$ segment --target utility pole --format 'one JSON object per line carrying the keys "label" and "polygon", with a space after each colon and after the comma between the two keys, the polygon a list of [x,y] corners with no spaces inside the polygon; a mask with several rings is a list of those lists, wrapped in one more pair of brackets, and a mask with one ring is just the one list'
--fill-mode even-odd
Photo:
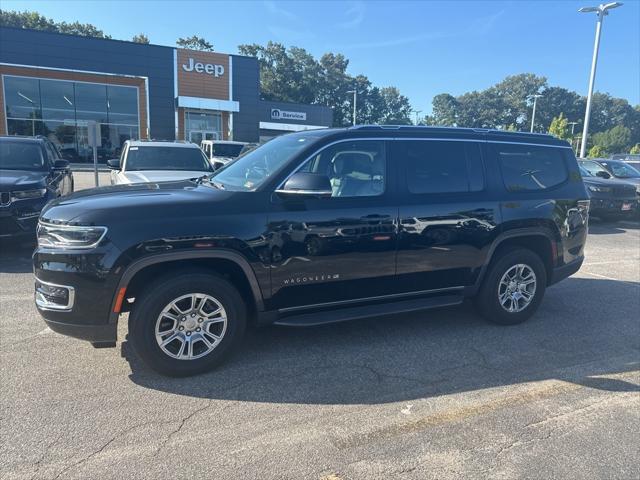
{"label": "utility pole", "polygon": [[414,110],[415,116],[416,117],[415,120],[415,124],[417,127],[418,123],[418,118],[419,114],[423,111],[419,110]]}
{"label": "utility pole", "polygon": [[592,100],[595,78],[598,56],[602,24],[604,16],[608,15],[608,10],[622,6],[621,2],[612,2],[607,4],[601,4],[596,7],[584,7],[577,10],[581,13],[586,13],[597,12],[597,17],[596,28],[592,62],[590,74],[587,99],[580,154],[580,158],[584,158],[586,154],[586,150]]}

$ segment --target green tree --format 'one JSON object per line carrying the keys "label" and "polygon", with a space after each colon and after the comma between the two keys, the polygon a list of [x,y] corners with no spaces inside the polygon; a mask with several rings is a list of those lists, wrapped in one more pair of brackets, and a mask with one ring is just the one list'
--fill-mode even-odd
{"label": "green tree", "polygon": [[640,143],[636,143],[630,150],[629,153],[632,154],[640,154]]}
{"label": "green tree", "polygon": [[570,138],[570,134],[568,126],[568,120],[561,111],[559,116],[554,118],[551,123],[549,129],[548,133],[557,137],[564,140],[568,140]]}
{"label": "green tree", "polygon": [[266,45],[252,44],[245,44],[238,47],[240,54],[257,57],[259,63],[261,92],[262,99],[324,105],[333,108],[335,126],[349,126],[353,120],[353,94],[348,92],[357,91],[357,123],[399,123],[406,124],[410,123],[410,107],[408,99],[394,87],[381,88],[373,85],[365,75],[352,76],[347,71],[350,62],[343,54],[327,53],[317,59],[304,49],[297,47],[286,48],[282,43],[270,42]]}
{"label": "green tree", "polygon": [[450,126],[455,126],[457,123],[457,115],[460,107],[456,98],[449,94],[444,93],[435,96],[432,101],[433,109],[432,111],[433,121],[435,125]]}
{"label": "green tree", "polygon": [[53,19],[45,17],[34,11],[12,11],[0,10],[0,26],[31,29],[84,36],[109,39],[112,37],[107,35],[101,30],[90,24],[85,24],[77,22],[70,23],[64,22],[55,22]]}
{"label": "green tree", "polygon": [[203,38],[195,35],[185,38],[180,38],[176,41],[176,45],[183,48],[188,49],[206,51],[214,51],[213,45]]}
{"label": "green tree", "polygon": [[618,125],[603,132],[599,132],[594,134],[591,139],[593,145],[602,147],[602,149],[608,153],[621,153],[629,151],[632,144],[631,139],[631,133],[630,129],[622,125]]}
{"label": "green tree", "polygon": [[589,149],[588,154],[587,153],[588,158],[602,158],[606,156],[607,154],[606,150],[601,146],[599,145],[594,145]]}
{"label": "green tree", "polygon": [[139,33],[141,34],[135,35],[132,39],[132,41],[136,43],[147,44],[149,44],[150,43],[149,38],[143,33]]}

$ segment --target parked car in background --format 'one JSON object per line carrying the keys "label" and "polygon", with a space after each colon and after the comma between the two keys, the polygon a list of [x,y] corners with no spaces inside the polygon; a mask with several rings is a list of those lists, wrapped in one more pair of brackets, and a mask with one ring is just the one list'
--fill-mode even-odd
{"label": "parked car in background", "polygon": [[638,170],[640,170],[640,154],[616,154],[611,156],[611,160],[621,160],[629,164]]}
{"label": "parked car in background", "polygon": [[38,218],[43,207],[49,200],[72,193],[74,188],[73,179],[68,161],[62,159],[56,147],[44,137],[32,137],[0,136],[0,237],[31,236],[35,241],[35,234]]}
{"label": "parked car in background", "polygon": [[465,298],[473,298],[480,313],[488,320],[503,325],[522,323],[536,312],[546,288],[577,272],[583,262],[590,202],[570,144],[548,135],[456,128],[363,126],[292,133],[274,138],[207,177],[186,181],[89,191],[49,204],[40,219],[37,249],[33,256],[36,306],[52,330],[92,342],[96,347],[115,347],[120,314],[128,312],[129,341],[149,366],[167,375],[185,376],[211,370],[237,348],[248,324],[307,326],[461,304]]}
{"label": "parked car in background", "polygon": [[201,147],[207,157],[214,168],[217,169],[225,165],[229,162],[240,156],[244,147],[248,145],[246,142],[229,141],[221,140],[203,140],[201,143]]}
{"label": "parked car in background", "polygon": [[618,219],[632,216],[637,211],[638,207],[637,195],[635,186],[626,182],[618,180],[614,178],[603,178],[592,173],[583,166],[580,161],[580,171],[591,202],[590,207],[591,214],[602,219]]}
{"label": "parked car in background", "polygon": [[598,161],[613,177],[636,185],[639,195],[640,193],[640,171],[627,162],[620,160],[603,159]]}
{"label": "parked car in background", "polygon": [[107,165],[111,170],[111,185],[124,184],[181,180],[200,177],[214,172],[213,168],[199,147],[193,143],[162,141],[135,141],[127,140],[124,145],[120,159],[112,159],[107,161]]}

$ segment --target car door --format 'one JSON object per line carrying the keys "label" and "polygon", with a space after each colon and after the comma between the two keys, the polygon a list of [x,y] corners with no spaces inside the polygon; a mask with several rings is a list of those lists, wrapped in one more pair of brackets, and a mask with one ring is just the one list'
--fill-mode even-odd
{"label": "car door", "polygon": [[453,139],[407,139],[394,142],[391,151],[391,161],[400,167],[400,180],[399,237],[397,261],[398,288],[404,292],[422,291],[426,292],[441,289],[454,289],[471,284],[485,260],[488,249],[494,236],[499,214],[499,203],[487,194],[487,185],[482,153],[484,149],[484,142]]}
{"label": "car door", "polygon": [[299,170],[328,175],[332,188],[332,196],[328,198],[310,197],[288,199],[274,194],[272,211],[269,218],[267,238],[271,249],[271,272],[273,308],[300,308],[305,306],[335,302],[345,302],[387,294],[394,288],[398,209],[395,197],[395,172],[387,158],[387,146],[384,140],[349,140],[331,144],[312,156]]}

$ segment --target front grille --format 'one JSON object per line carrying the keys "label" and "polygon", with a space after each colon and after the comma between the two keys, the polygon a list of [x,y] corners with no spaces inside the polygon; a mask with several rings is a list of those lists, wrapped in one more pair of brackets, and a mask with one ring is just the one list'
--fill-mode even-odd
{"label": "front grille", "polygon": [[635,188],[632,188],[620,186],[615,186],[617,187],[613,187],[612,193],[615,198],[631,198],[635,196],[636,194]]}
{"label": "front grille", "polygon": [[17,223],[13,217],[0,217],[0,235],[10,235],[22,232],[23,231]]}
{"label": "front grille", "polygon": [[3,206],[9,205],[11,202],[11,197],[10,192],[0,192],[0,205]]}

